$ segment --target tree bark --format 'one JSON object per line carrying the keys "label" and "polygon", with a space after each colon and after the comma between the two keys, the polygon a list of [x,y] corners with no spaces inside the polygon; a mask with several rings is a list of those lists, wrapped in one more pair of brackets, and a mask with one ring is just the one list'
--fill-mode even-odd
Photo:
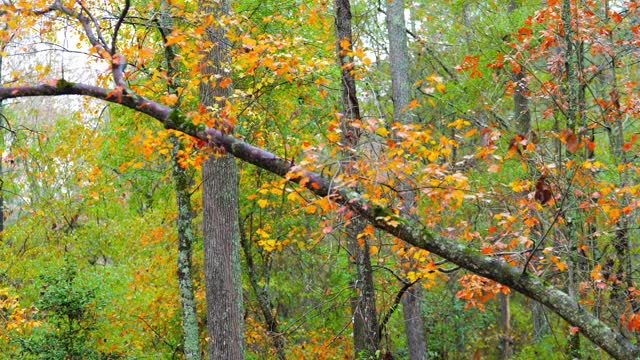
{"label": "tree bark", "polygon": [[390,71],[392,86],[393,116],[393,121],[405,124],[413,123],[411,117],[412,113],[406,108],[411,100],[411,84],[409,80],[409,56],[407,40],[406,24],[404,14],[404,0],[392,0],[387,2],[387,7],[386,22],[387,26],[389,45],[389,55]]}
{"label": "tree bark", "polygon": [[190,360],[200,360],[199,331],[196,302],[193,285],[192,246],[195,240],[192,225],[192,210],[188,176],[178,162],[178,151],[182,148],[179,140],[176,135],[171,134],[170,139],[172,146],[172,172],[175,185],[178,214],[177,224],[178,234],[178,251],[177,268],[179,291],[182,313],[183,342],[185,359]]}
{"label": "tree bark", "polygon": [[[220,359],[239,360],[244,358],[244,332],[242,306],[242,288],[240,276],[238,206],[238,179],[235,158],[225,152],[222,156],[212,155],[204,162],[202,170],[203,191],[202,195],[203,213],[203,229],[204,265],[207,303],[207,324],[209,343],[209,359]],[[200,104],[205,108],[216,106],[218,111],[225,107],[225,102],[233,92],[231,86],[222,87],[215,83],[217,76],[221,79],[231,77],[230,52],[225,28],[215,23],[205,31],[205,39],[214,45],[205,51],[205,57],[201,73],[203,80],[200,85]],[[199,9],[203,12],[212,14],[214,18],[221,18],[231,13],[229,0],[200,0]],[[230,130],[230,125],[219,121],[220,130],[226,132]]]}
{"label": "tree bark", "polygon": [[513,341],[511,334],[511,326],[510,319],[511,321],[510,306],[510,295],[508,294],[500,293],[498,296],[499,300],[500,316],[500,326],[502,333],[500,338],[501,346],[501,358],[506,360],[510,358],[513,354],[513,349],[512,345]]}
{"label": "tree bark", "polygon": [[[379,347],[379,342],[377,316],[375,304],[375,293],[373,281],[373,273],[370,260],[370,247],[368,241],[359,242],[358,236],[363,230],[366,224],[356,214],[346,224],[346,241],[355,269],[351,283],[353,293],[351,303],[355,356],[366,358],[374,357]],[[353,73],[353,60],[349,54],[353,51],[353,42],[351,26],[351,9],[349,0],[335,0],[336,19],[335,24],[336,42],[338,62],[341,68],[342,104],[344,115],[342,119],[343,143],[350,149],[357,149],[359,137],[358,130],[350,126],[351,120],[360,119],[360,113],[355,80]],[[354,161],[353,152],[345,151],[342,166],[347,177],[354,171],[352,165]]]}
{"label": "tree bark", "polygon": [[[388,33],[390,73],[392,85],[393,115],[393,121],[409,125],[414,119],[413,114],[407,107],[411,100],[411,83],[409,77],[409,57],[404,9],[404,0],[392,0],[387,2],[387,8],[386,21]],[[407,345],[410,360],[421,360],[426,359],[427,349],[426,338],[424,328],[424,321],[422,317],[422,293],[418,286],[413,286],[407,291],[402,299],[403,307]],[[415,193],[410,185],[405,181],[400,183],[403,214],[409,216],[409,210],[413,208],[415,203]]]}
{"label": "tree bark", "polygon": [[[189,185],[190,178],[178,162],[178,152],[182,149],[182,145],[176,134],[170,134],[170,140],[172,147],[171,151],[172,163],[172,173],[176,195],[176,200],[178,211],[177,225],[178,239],[178,248],[177,271],[182,320],[183,340],[183,352],[186,360],[197,360],[201,359],[199,343],[199,331],[196,299],[194,293],[192,259],[192,246],[195,240],[193,230],[193,215]],[[163,39],[166,43],[166,36],[171,33],[172,25],[169,6],[166,2],[162,0],[159,25],[159,29]],[[174,45],[165,46],[165,54],[167,65],[167,74],[171,81],[168,87],[171,93],[176,94],[175,78],[176,74],[174,66]]]}
{"label": "tree bark", "polygon": [[410,360],[422,360],[427,359],[427,345],[426,341],[424,320],[422,314],[422,304],[423,294],[421,290],[421,284],[416,284],[409,288],[402,298],[405,332],[407,339],[407,344]]}

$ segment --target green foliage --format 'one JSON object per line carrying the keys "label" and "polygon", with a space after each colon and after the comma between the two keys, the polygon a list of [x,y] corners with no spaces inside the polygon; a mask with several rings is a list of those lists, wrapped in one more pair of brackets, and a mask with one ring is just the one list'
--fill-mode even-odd
{"label": "green foliage", "polygon": [[17,353],[22,357],[37,359],[111,359],[116,358],[114,354],[104,354],[95,349],[94,331],[96,330],[96,317],[100,310],[100,299],[96,298],[97,287],[85,284],[79,276],[76,266],[69,256],[65,256],[63,267],[41,276],[40,281],[41,296],[37,304],[41,326],[37,327],[27,338],[18,338],[13,340],[20,345]]}

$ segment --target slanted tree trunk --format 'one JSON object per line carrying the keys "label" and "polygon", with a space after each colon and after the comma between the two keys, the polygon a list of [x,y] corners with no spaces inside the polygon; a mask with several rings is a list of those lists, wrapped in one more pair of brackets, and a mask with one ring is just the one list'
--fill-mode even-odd
{"label": "slanted tree trunk", "polygon": [[[413,122],[414,117],[407,107],[411,99],[411,83],[409,79],[409,57],[406,28],[404,13],[404,0],[392,0],[387,2],[387,9],[386,20],[388,33],[390,70],[392,85],[393,121],[405,124]],[[407,344],[410,360],[421,360],[426,359],[427,347],[421,308],[422,300],[422,293],[418,285],[411,287],[402,298]],[[404,182],[400,184],[402,190],[400,194],[403,203],[401,208],[406,216],[409,212],[415,205],[415,193],[408,182]]]}
{"label": "slanted tree trunk", "polygon": [[[346,243],[355,268],[352,283],[353,293],[351,303],[355,356],[367,358],[374,356],[379,347],[379,340],[372,267],[370,261],[370,246],[365,239],[361,245],[356,237],[364,230],[365,222],[357,215],[352,217],[346,226]],[[341,69],[342,101],[344,115],[342,119],[343,143],[350,148],[356,148],[359,140],[358,130],[350,126],[350,122],[355,119],[360,119],[359,105],[356,90],[355,79],[352,73],[352,59],[349,54],[352,50],[351,11],[349,0],[335,0],[336,19],[335,23],[337,54]],[[344,152],[345,157],[342,167],[347,175],[353,171],[350,164],[354,159],[351,152]],[[348,46],[344,47],[344,41],[348,41]]]}
{"label": "slanted tree trunk", "polygon": [[[178,238],[178,248],[177,271],[182,320],[183,340],[183,352],[186,360],[197,360],[201,359],[199,343],[199,330],[197,312],[197,305],[194,293],[192,259],[192,246],[195,241],[192,222],[193,216],[189,184],[191,179],[180,165],[178,161],[178,153],[182,148],[181,142],[175,134],[170,134],[170,140],[172,147],[171,151],[172,163],[172,174],[174,182],[178,212],[177,224]],[[165,54],[167,65],[167,74],[170,79],[169,91],[175,95],[177,79],[175,79],[176,73],[174,69],[174,45],[165,46]],[[167,3],[162,1],[159,28],[163,39],[166,43],[166,36],[170,34],[172,29],[172,23],[170,15],[170,10]]]}
{"label": "slanted tree trunk", "polygon": [[[227,153],[212,155],[204,162],[202,171],[203,191],[202,197],[203,211],[203,230],[204,264],[207,306],[207,327],[210,359],[224,359],[235,360],[244,358],[244,337],[239,252],[238,195],[238,180],[235,159]],[[232,93],[231,86],[222,87],[215,83],[217,78],[230,78],[231,70],[229,45],[226,34],[226,28],[215,22],[206,31],[204,37],[214,45],[205,50],[205,58],[202,65],[200,89],[200,104],[205,108],[215,106],[219,109],[224,109],[226,101]],[[210,13],[215,19],[230,15],[230,0],[199,0],[199,9],[203,12]],[[219,130],[226,132],[230,130],[229,124],[218,122]]]}

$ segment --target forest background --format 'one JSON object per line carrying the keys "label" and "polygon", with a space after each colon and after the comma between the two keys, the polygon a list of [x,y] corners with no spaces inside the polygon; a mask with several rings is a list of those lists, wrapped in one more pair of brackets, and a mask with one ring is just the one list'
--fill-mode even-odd
{"label": "forest background", "polygon": [[634,359],[639,356],[640,292],[636,287],[638,254],[638,54],[640,20],[636,1],[549,0],[545,1],[336,1],[4,0],[0,3],[0,127],[2,147],[0,213],[0,353],[9,358],[123,358],[250,359],[601,358]]}

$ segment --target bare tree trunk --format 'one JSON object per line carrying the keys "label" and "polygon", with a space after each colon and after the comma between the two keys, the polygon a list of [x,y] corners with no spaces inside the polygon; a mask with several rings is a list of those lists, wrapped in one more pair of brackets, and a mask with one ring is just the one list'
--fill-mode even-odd
{"label": "bare tree trunk", "polygon": [[173,177],[175,184],[178,213],[177,225],[178,233],[178,251],[177,268],[179,291],[182,313],[182,323],[185,360],[200,360],[199,332],[196,302],[194,292],[192,276],[192,245],[195,241],[192,224],[192,210],[188,176],[178,162],[178,152],[182,147],[177,136],[171,134],[170,138],[172,145],[172,163]]}
{"label": "bare tree trunk", "polygon": [[[354,294],[351,301],[354,345],[356,357],[370,358],[374,356],[379,347],[378,325],[375,304],[375,294],[372,269],[370,261],[370,247],[366,240],[360,245],[357,237],[364,229],[365,224],[357,215],[352,217],[346,226],[346,239],[349,251],[355,265],[355,272],[352,284]],[[342,125],[343,143],[350,148],[356,148],[359,140],[358,130],[350,126],[350,120],[360,119],[359,105],[356,90],[355,79],[352,74],[353,59],[349,55],[352,51],[351,10],[349,0],[335,0],[336,18],[335,23],[337,54],[341,69],[342,99],[344,114]],[[343,168],[346,173],[352,172],[351,163],[354,159],[351,152],[344,152]],[[344,46],[346,40],[348,46]]]}
{"label": "bare tree trunk", "polygon": [[[203,231],[204,265],[207,303],[207,324],[209,343],[209,359],[244,359],[244,337],[242,305],[242,289],[240,276],[238,206],[238,181],[235,159],[227,153],[212,156],[204,162],[202,171],[203,185],[202,201],[203,207]],[[205,108],[215,106],[222,110],[233,89],[229,86],[222,87],[210,82],[212,78],[214,83],[217,76],[223,78],[231,78],[230,52],[225,27],[214,22],[205,33],[205,39],[213,44],[206,52],[201,74],[203,80],[200,85],[200,103]],[[200,0],[199,5],[200,10],[211,14],[216,18],[227,16],[231,13],[229,0]],[[229,124],[218,124],[221,131],[230,131]]]}
{"label": "bare tree trunk", "polygon": [[512,345],[513,341],[511,334],[510,313],[510,295],[501,293],[498,296],[499,300],[500,314],[500,325],[502,333],[500,338],[501,346],[501,359],[509,359],[513,354],[513,349]]}
{"label": "bare tree trunk", "polygon": [[427,345],[426,341],[424,320],[422,316],[421,306],[423,295],[421,288],[422,285],[418,283],[411,287],[404,295],[402,299],[404,319],[405,328],[405,332],[407,339],[407,345],[409,353],[409,360],[419,360],[427,359]]}
{"label": "bare tree trunk", "polygon": [[[409,57],[404,9],[404,0],[392,0],[387,2],[387,9],[386,20],[388,33],[390,70],[392,85],[392,97],[394,110],[393,115],[393,121],[405,124],[413,123],[413,113],[406,108],[411,100],[411,83],[409,79]],[[408,351],[410,360],[422,360],[427,358],[427,347],[421,308],[422,294],[418,285],[410,288],[405,294],[402,300]],[[402,209],[404,214],[409,215],[415,203],[415,194],[410,184],[404,181],[401,185]]]}
{"label": "bare tree trunk", "polygon": [[[183,147],[176,135],[171,134],[170,139],[172,146],[171,154],[172,158],[172,173],[176,194],[176,200],[178,211],[177,227],[178,237],[178,248],[177,271],[182,320],[183,338],[183,352],[186,360],[201,360],[201,354],[199,344],[199,331],[196,301],[193,288],[192,247],[195,240],[192,226],[193,215],[189,185],[191,179],[186,173],[185,169],[181,167],[178,161],[178,153]],[[167,65],[167,74],[172,80],[169,85],[169,91],[175,94],[177,81],[174,65],[174,56],[175,52],[173,44],[165,47],[165,54]],[[172,32],[172,24],[169,6],[166,2],[162,0],[159,27],[162,37],[166,42],[166,36]]]}

